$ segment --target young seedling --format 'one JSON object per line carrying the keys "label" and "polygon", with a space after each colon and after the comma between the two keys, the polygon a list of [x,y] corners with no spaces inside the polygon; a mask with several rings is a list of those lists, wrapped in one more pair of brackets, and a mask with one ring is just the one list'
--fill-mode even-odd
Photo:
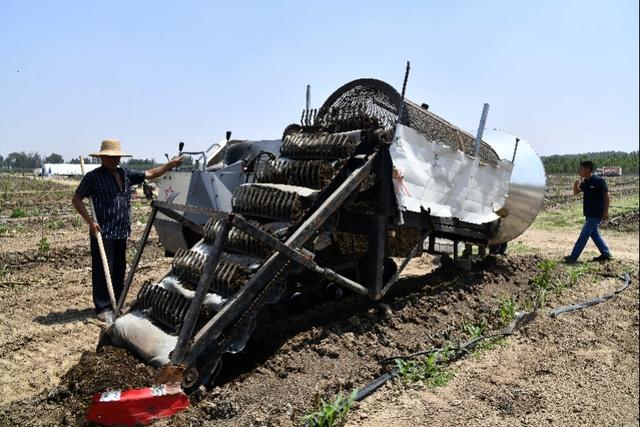
{"label": "young seedling", "polygon": [[20,207],[17,207],[11,212],[10,217],[13,218],[22,218],[27,216],[27,211],[24,209]]}
{"label": "young seedling", "polygon": [[343,426],[347,420],[347,416],[355,401],[358,390],[356,389],[346,399],[340,392],[336,397],[334,401],[325,401],[323,398],[320,402],[320,406],[316,411],[302,417],[300,420],[303,426],[308,427],[336,427]]}
{"label": "young seedling", "polygon": [[446,363],[444,356],[438,352],[434,352],[422,358],[414,359],[395,359],[394,361],[399,372],[400,377],[405,386],[413,386],[417,384],[422,384],[432,388],[446,385],[452,379],[454,374],[443,367],[442,364]]}
{"label": "young seedling", "polygon": [[503,324],[507,324],[511,322],[515,318],[515,314],[518,309],[518,304],[514,297],[510,297],[502,300],[499,310],[500,318]]}

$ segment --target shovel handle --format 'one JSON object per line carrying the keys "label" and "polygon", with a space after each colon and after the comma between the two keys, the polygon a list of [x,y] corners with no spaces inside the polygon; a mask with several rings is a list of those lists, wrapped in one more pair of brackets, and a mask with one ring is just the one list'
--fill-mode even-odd
{"label": "shovel handle", "polygon": [[[115,295],[112,283],[110,271],[102,238],[102,234],[98,231],[95,236],[97,241],[99,250],[108,291],[111,303],[112,308],[115,313],[116,305]],[[91,197],[89,197],[89,203],[92,217],[97,221],[97,218],[93,201]],[[84,162],[82,156],[80,156],[80,161],[81,169],[83,176],[85,173]]]}

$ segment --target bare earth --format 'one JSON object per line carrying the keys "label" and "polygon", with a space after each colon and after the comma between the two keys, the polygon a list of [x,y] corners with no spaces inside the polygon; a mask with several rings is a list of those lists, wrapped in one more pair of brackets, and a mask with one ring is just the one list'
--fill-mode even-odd
{"label": "bare earth", "polygon": [[[511,244],[511,254],[480,271],[466,272],[437,269],[437,261],[427,255],[411,262],[396,290],[379,305],[350,297],[338,303],[327,303],[265,330],[258,330],[253,344],[235,359],[225,362],[219,382],[211,392],[192,401],[192,408],[171,420],[162,421],[157,425],[298,426],[300,416],[313,409],[316,397],[332,398],[338,392],[346,393],[363,385],[389,368],[378,363],[381,359],[438,345],[444,335],[459,340],[462,322],[484,320],[495,329],[496,309],[507,295],[524,301],[532,291],[529,281],[537,271],[536,264],[545,258],[558,259],[569,252],[579,231],[530,230]],[[536,320],[497,347],[464,358],[453,366],[455,377],[444,387],[407,389],[395,380],[353,408],[348,426],[638,425],[638,334],[639,328],[638,233],[603,232],[617,260],[609,265],[593,267],[594,271],[558,297],[550,295],[547,306]],[[46,256],[37,253],[42,231],[38,223],[25,218],[25,231],[0,233],[0,403],[0,426],[83,425],[83,412],[92,393],[106,387],[151,385],[146,367],[113,351],[94,353],[100,327],[92,312],[88,245],[85,227],[75,229],[67,223],[61,230],[47,232],[52,247]],[[548,308],[581,301],[615,290],[621,283],[617,277],[623,270],[632,272],[632,286],[613,299],[588,309],[551,319]],[[170,264],[152,235],[136,280],[136,289],[147,279],[157,278]],[[144,225],[137,223],[131,241],[132,247]],[[597,254],[590,242],[583,260]]]}

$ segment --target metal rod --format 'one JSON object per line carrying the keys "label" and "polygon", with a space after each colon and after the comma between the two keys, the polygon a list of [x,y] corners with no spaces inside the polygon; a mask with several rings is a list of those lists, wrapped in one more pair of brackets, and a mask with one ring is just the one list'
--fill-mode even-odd
{"label": "metal rod", "polygon": [[360,294],[366,295],[368,292],[367,288],[352,280],[347,278],[328,268],[321,267],[312,260],[312,254],[306,255],[301,252],[286,245],[279,240],[247,221],[239,215],[234,215],[232,221],[233,225],[277,251],[285,255],[294,261],[308,269],[325,277],[326,278]]}
{"label": "metal rod", "polygon": [[189,308],[185,316],[177,341],[175,348],[170,355],[172,364],[178,364],[183,361],[187,346],[194,329],[196,321],[200,313],[201,307],[207,293],[224,247],[226,243],[231,225],[229,221],[223,219],[220,230],[216,235],[215,241],[209,254],[201,276],[195,293],[190,303]]}
{"label": "metal rod", "polygon": [[306,109],[307,111],[310,109],[311,97],[310,89],[310,85],[308,84],[306,88]]}
{"label": "metal rod", "polygon": [[477,157],[479,153],[486,122],[487,117],[489,109],[489,103],[484,103],[478,130],[475,141],[474,152],[474,157]]}
{"label": "metal rod", "polygon": [[432,233],[433,229],[432,228],[425,232],[420,240],[414,247],[409,254],[404,260],[396,272],[385,285],[381,292],[380,298],[388,292],[391,287],[398,279],[400,275],[409,262],[417,253],[418,249],[422,247],[426,238]]}
{"label": "metal rod", "polygon": [[[235,321],[250,308],[272,280],[286,265],[288,259],[284,254],[277,253],[272,255],[237,293],[231,297],[225,305],[195,336],[191,350],[184,359],[187,365],[193,364],[204,350],[208,347],[213,340],[218,338],[227,327]],[[342,204],[368,175],[377,156],[373,154],[359,167],[354,169],[342,182],[298,228],[286,241],[285,245],[296,248],[302,246]]]}
{"label": "metal rod", "polygon": [[183,215],[164,205],[171,205],[164,202],[160,202],[154,201],[153,204],[161,213],[165,215],[191,230],[200,235],[204,235],[203,226],[192,221],[187,218]]}
{"label": "metal rod", "polygon": [[512,159],[512,163],[516,162],[515,161],[516,153],[517,153],[518,145],[520,140],[517,136],[516,139],[513,155]]}
{"label": "metal rod", "polygon": [[138,242],[136,252],[129,269],[128,275],[115,310],[114,319],[117,318],[125,302],[134,278],[135,273],[146,243],[150,234],[151,228],[155,220],[158,209],[152,204],[152,208],[143,233]]}

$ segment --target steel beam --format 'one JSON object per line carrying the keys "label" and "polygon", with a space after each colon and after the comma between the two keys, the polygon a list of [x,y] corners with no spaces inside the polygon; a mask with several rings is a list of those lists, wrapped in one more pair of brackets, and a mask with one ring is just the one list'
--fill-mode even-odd
{"label": "steel beam", "polygon": [[145,227],[143,234],[138,242],[136,252],[129,269],[128,275],[114,313],[114,321],[118,316],[126,300],[128,294],[139,262],[141,258],[143,250],[150,233],[153,224],[155,220],[158,209],[152,204],[152,208]]}
{"label": "steel beam", "polygon": [[[266,291],[268,286],[276,275],[285,268],[289,260],[285,254],[276,253],[271,256],[238,292],[230,298],[223,308],[195,335],[191,349],[185,358],[185,363],[189,366],[193,364],[214,340],[218,342],[225,341],[219,338],[227,328],[233,324],[242,321],[247,312]],[[287,240],[284,244],[290,247],[299,248],[309,239],[358,187],[371,171],[372,164],[377,158],[375,153],[370,156],[358,156],[355,160],[364,162],[360,167],[355,167],[345,180],[339,174],[332,184],[336,184],[337,188],[328,194],[317,209],[310,214]],[[337,179],[342,180],[338,185]],[[328,188],[332,188],[331,183]]]}

